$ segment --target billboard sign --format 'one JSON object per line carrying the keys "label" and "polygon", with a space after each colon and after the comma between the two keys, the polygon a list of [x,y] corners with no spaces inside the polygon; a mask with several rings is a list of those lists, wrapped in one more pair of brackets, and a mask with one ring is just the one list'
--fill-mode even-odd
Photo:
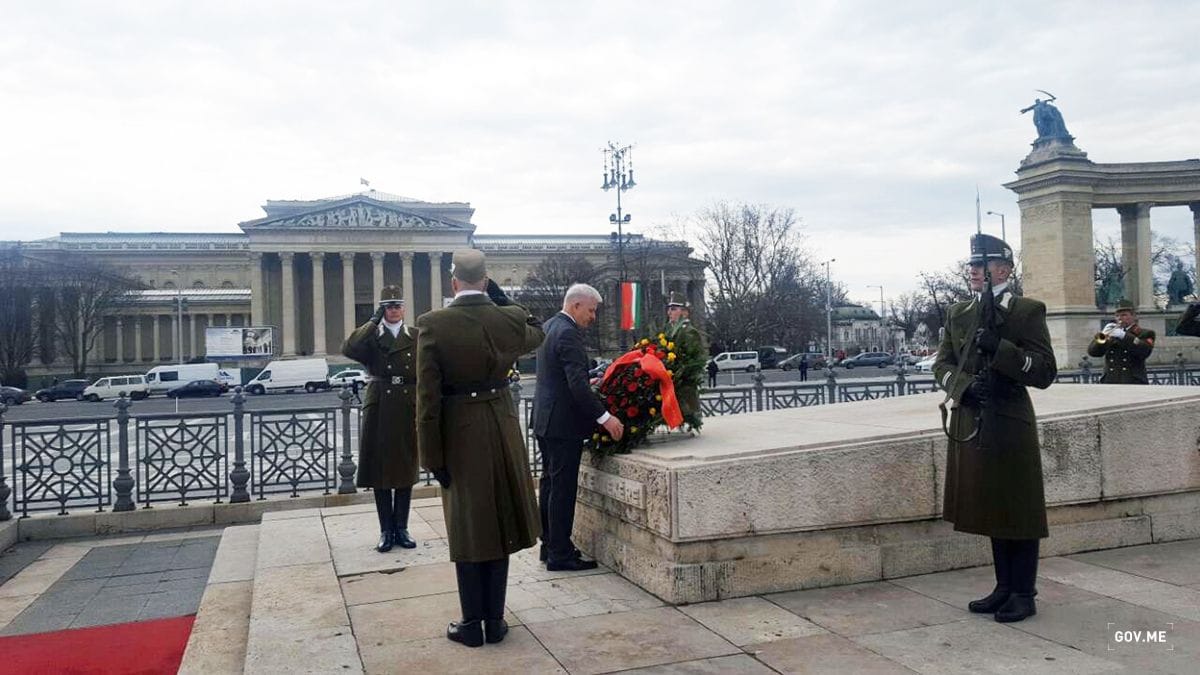
{"label": "billboard sign", "polygon": [[274,329],[270,327],[208,327],[205,333],[207,358],[222,359],[269,357],[274,356]]}

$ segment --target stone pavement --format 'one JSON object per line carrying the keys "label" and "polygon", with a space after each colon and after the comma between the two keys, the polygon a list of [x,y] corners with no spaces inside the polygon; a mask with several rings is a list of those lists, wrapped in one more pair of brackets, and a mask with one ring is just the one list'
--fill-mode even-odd
{"label": "stone pavement", "polygon": [[[1038,616],[1018,624],[1003,625],[964,610],[967,601],[991,589],[991,568],[973,568],[880,582],[788,592],[672,607],[605,568],[588,573],[546,572],[531,549],[512,557],[507,609],[512,630],[504,643],[471,650],[444,639],[445,624],[458,615],[453,565],[448,561],[442,512],[437,499],[416,500],[410,529],[419,542],[417,550],[373,551],[377,528],[371,504],[267,513],[261,524],[97,539],[21,543],[0,556],[0,613],[0,633],[14,634],[198,612],[181,673],[400,673],[540,673],[1043,672],[1050,673],[1133,672],[1192,673],[1200,659],[1200,539],[1042,559]],[[1135,637],[1144,640],[1147,633],[1162,631],[1165,643],[1117,641],[1115,635]]]}

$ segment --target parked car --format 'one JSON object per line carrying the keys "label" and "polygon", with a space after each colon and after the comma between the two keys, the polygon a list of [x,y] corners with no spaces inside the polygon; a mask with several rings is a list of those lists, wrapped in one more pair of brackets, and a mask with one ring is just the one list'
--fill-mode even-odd
{"label": "parked car", "polygon": [[931,373],[937,357],[936,353],[923,359],[915,364],[914,369],[919,373]]}
{"label": "parked car", "polygon": [[825,367],[826,361],[825,355],[820,353],[801,353],[790,356],[779,363],[779,368],[786,371],[793,369],[798,369],[802,358],[807,357],[808,367],[811,369],[820,369]]}
{"label": "parked car", "polygon": [[220,369],[216,363],[200,363],[198,364],[177,364],[152,367],[146,374],[145,378],[151,394],[163,393],[183,383],[201,379],[218,381],[220,374]]}
{"label": "parked car", "polygon": [[38,390],[33,397],[43,402],[51,402],[63,399],[69,399],[82,400],[82,395],[85,388],[90,384],[87,380],[79,379],[74,379],[70,380],[65,380],[49,387]]}
{"label": "parked car", "polygon": [[719,371],[734,370],[743,370],[746,372],[753,372],[760,369],[759,353],[755,351],[741,351],[739,352],[723,352],[714,357],[713,362],[715,362]]}
{"label": "parked car", "polygon": [[767,346],[765,347],[760,347],[756,350],[759,358],[759,367],[762,369],[772,369],[778,367],[778,364],[787,357],[787,350],[782,347],[776,346]]}
{"label": "parked car", "polygon": [[166,392],[166,397],[173,398],[212,397],[219,397],[222,393],[222,388],[220,384],[214,380],[194,380],[170,389]]}
{"label": "parked car", "polygon": [[889,354],[885,352],[863,352],[843,360],[838,364],[847,369],[852,369],[856,367],[873,366],[880,368],[894,364],[894,358]]}
{"label": "parked car", "polygon": [[329,387],[339,388],[343,386],[349,386],[356,382],[360,385],[365,385],[369,380],[369,376],[365,371],[360,369],[348,368],[329,376],[328,383]]}
{"label": "parked car", "polygon": [[17,387],[7,386],[0,385],[0,403],[10,406],[19,405],[27,401],[31,400],[32,396],[28,391]]}
{"label": "parked car", "polygon": [[82,395],[83,399],[94,402],[109,399],[116,399],[123,393],[128,397],[134,400],[140,400],[149,396],[149,390],[145,377],[141,375],[130,375],[128,376],[116,376],[100,378],[83,390]]}
{"label": "parked car", "polygon": [[898,363],[902,363],[907,366],[914,366],[925,357],[912,353],[907,352],[899,354],[896,358]]}

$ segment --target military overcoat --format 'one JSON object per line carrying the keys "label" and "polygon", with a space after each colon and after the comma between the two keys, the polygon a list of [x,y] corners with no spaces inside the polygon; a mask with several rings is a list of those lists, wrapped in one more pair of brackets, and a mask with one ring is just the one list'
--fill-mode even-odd
{"label": "military overcoat", "polygon": [[418,481],[418,452],[416,438],[416,359],[419,342],[417,330],[406,324],[395,337],[386,328],[369,321],[357,328],[345,341],[341,350],[344,355],[362,364],[372,378],[363,400],[360,431],[360,443],[356,484],[360,487],[387,488],[408,488]]}
{"label": "military overcoat", "polygon": [[1094,338],[1088,346],[1088,355],[1094,357],[1105,357],[1105,369],[1100,383],[1111,384],[1149,384],[1145,363],[1152,351],[1156,336],[1154,332],[1135,325],[1126,331],[1122,338],[1109,337],[1102,340],[1100,335]]}
{"label": "military overcoat", "polygon": [[[694,417],[699,419],[701,408],[699,386],[703,379],[704,365],[697,365],[694,372],[689,373],[686,379],[694,382],[696,386],[682,387],[676,389],[681,411],[686,419]],[[679,346],[681,351],[684,345],[698,345],[700,353],[707,354],[702,334],[686,317],[677,322],[669,323],[664,333],[667,339]]]}
{"label": "military overcoat", "polygon": [[528,463],[527,450],[506,380],[513,361],[539,346],[545,337],[537,321],[520,305],[498,307],[484,294],[461,295],[450,306],[421,315],[416,323],[421,335],[418,353],[418,442],[422,466],[429,470],[447,469],[452,483],[442,496],[451,561],[478,562],[498,559],[533,545],[540,533],[540,519]]}
{"label": "military overcoat", "polygon": [[[991,448],[981,448],[977,438],[966,442],[948,441],[943,517],[954,524],[955,530],[1006,539],[1031,539],[1048,537],[1041,458],[1035,414],[1026,386],[1046,389],[1055,379],[1057,369],[1045,320],[1045,304],[1006,293],[997,298],[997,318],[1000,346],[992,361],[997,387],[993,393],[996,429],[990,430]],[[977,410],[962,403],[963,394],[980,367],[980,358],[973,347],[964,353],[981,320],[977,300],[955,304],[950,308],[946,328],[934,366],[935,379],[950,395],[951,416],[948,427],[955,438],[967,438],[975,427]],[[960,358],[965,363],[958,373]]]}

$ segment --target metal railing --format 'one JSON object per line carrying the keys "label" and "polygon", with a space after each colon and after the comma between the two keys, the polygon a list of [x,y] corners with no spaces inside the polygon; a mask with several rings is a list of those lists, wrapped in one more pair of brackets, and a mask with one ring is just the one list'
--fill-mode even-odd
{"label": "metal railing", "polygon": [[[339,405],[281,410],[245,410],[245,397],[239,388],[232,398],[230,412],[137,414],[131,401],[123,397],[114,404],[117,414],[52,420],[5,422],[6,407],[0,404],[0,521],[12,518],[8,503],[22,518],[32,512],[79,509],[126,511],[165,502],[185,504],[192,500],[239,503],[284,494],[294,497],[304,491],[345,494],[357,492],[354,432],[362,411],[347,388],[339,392]],[[833,370],[826,370],[824,382],[767,383],[762,373],[755,373],[752,385],[715,387],[701,392],[701,413],[707,417],[914,395],[937,390],[931,374],[911,375],[906,369],[897,367],[894,378],[839,382]],[[531,473],[535,478],[541,475],[541,456],[533,429],[533,399],[522,395],[523,385],[515,382],[510,391],[517,416],[522,423]],[[1150,384],[1200,386],[1200,367],[1189,367],[1181,355],[1172,366],[1150,369]],[[1075,371],[1058,373],[1058,383],[1098,383],[1101,374],[1085,356]],[[433,477],[422,470],[419,481],[431,486]],[[5,462],[11,457],[11,486]]]}

